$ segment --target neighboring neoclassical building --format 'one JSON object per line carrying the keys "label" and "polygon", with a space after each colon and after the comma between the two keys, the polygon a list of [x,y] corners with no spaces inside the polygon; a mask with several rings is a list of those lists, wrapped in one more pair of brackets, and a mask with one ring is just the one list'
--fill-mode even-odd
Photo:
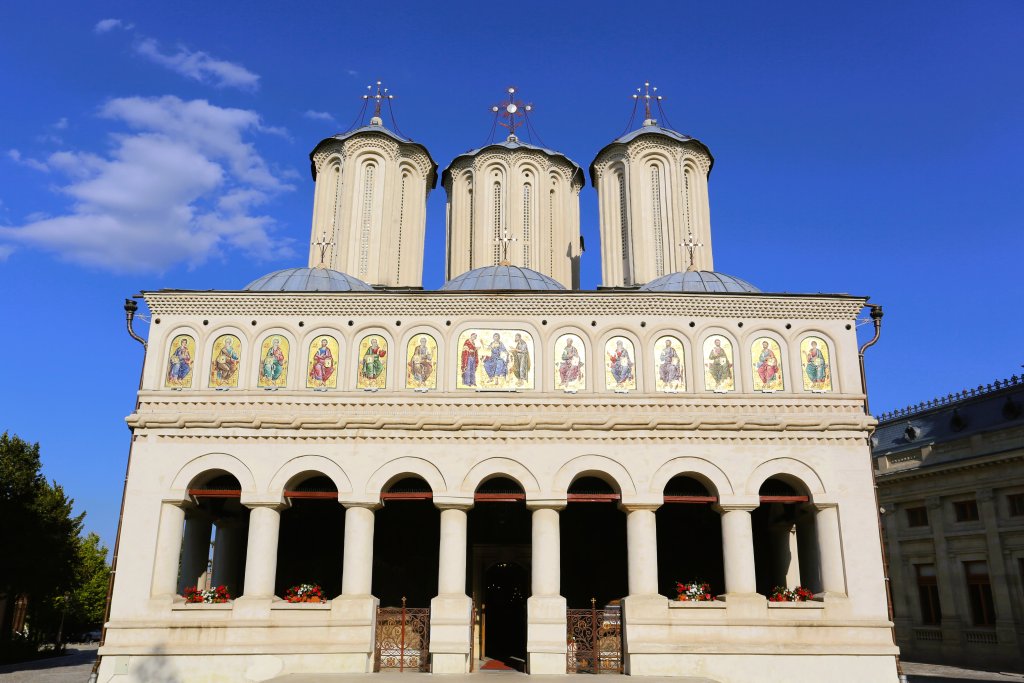
{"label": "neighboring neoclassical building", "polygon": [[882,415],[874,440],[877,484],[883,509],[894,603],[897,641],[907,657],[922,661],[1024,671],[1024,383],[1017,377]]}
{"label": "neighboring neoclassical building", "polygon": [[[712,159],[705,145],[653,121],[605,146],[590,169],[600,202],[606,288],[591,292],[578,289],[580,166],[561,154],[523,142],[515,135],[517,103],[509,97],[509,139],[458,156],[440,176],[448,197],[448,282],[438,291],[420,291],[426,196],[438,176],[425,148],[386,129],[380,121],[321,142],[311,155],[316,183],[309,267],[274,272],[237,291],[155,291],[142,294],[152,317],[138,408],[127,418],[134,435],[112,609],[101,654],[100,680],[264,681],[279,675],[406,669],[458,674],[500,662],[537,674],[621,670],[633,675],[695,675],[726,683],[773,682],[895,683],[895,651],[887,609],[868,440],[875,422],[864,410],[855,325],[866,298],[846,295],[765,293],[741,279],[712,271],[707,185]],[[181,596],[190,587],[225,586],[230,602],[191,605]],[[677,581],[706,581],[715,601],[677,602]],[[325,589],[323,604],[283,601],[288,588],[313,581]],[[808,603],[768,602],[773,587],[801,585],[816,593]]]}

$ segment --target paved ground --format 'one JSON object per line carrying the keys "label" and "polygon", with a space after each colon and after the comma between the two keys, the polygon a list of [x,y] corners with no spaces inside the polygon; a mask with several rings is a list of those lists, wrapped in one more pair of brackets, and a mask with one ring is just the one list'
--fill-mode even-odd
{"label": "paved ground", "polygon": [[25,663],[0,666],[0,683],[86,683],[96,657],[97,645],[67,645],[65,655]]}
{"label": "paved ground", "polygon": [[[95,657],[96,645],[68,645],[68,655],[22,664],[0,666],[0,683],[86,683]],[[1001,681],[1005,683],[1024,683],[1024,675],[1020,674],[976,671],[933,665],[904,662],[904,667],[909,683],[973,683],[979,681]],[[309,676],[295,675],[276,678],[267,683],[351,683],[354,679],[371,683],[425,683],[433,677],[428,674],[411,674],[385,673],[373,675],[329,675]],[[443,676],[443,683],[467,683],[472,679],[473,683],[499,683],[496,679],[515,679],[521,683],[525,683],[525,675],[515,672],[480,672],[463,676]],[[709,679],[687,677],[683,678],[644,678],[642,683],[715,683]],[[582,680],[574,676],[544,676],[544,683],[578,683]],[[616,678],[612,676],[600,676],[600,682],[611,683]],[[165,683],[189,683],[186,681],[169,680]]]}

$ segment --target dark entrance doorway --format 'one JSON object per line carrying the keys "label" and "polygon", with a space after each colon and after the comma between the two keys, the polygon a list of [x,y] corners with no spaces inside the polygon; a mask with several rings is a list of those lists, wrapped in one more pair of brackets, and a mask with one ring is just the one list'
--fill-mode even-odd
{"label": "dark entrance doorway", "polygon": [[431,489],[425,481],[417,477],[409,477],[395,482],[381,495],[384,506],[375,513],[372,592],[380,601],[380,607],[400,607],[405,597],[407,608],[428,608],[431,600],[437,594],[440,527],[440,511],[433,505]]}
{"label": "dark entrance doorway", "polygon": [[528,572],[517,563],[502,562],[491,566],[485,573],[484,606],[483,644],[484,656],[514,668],[526,659]]}
{"label": "dark entrance doorway", "polygon": [[605,481],[596,477],[580,477],[569,487],[567,507],[560,513],[561,531],[561,593],[566,599],[569,608],[591,609],[593,599],[598,608],[616,603],[627,594],[626,520],[623,512],[618,509],[619,494]]}
{"label": "dark entrance doorway", "polygon": [[[473,658],[491,660],[482,664],[487,669],[513,668],[521,670],[525,669],[527,628],[527,599],[530,593],[531,537],[531,512],[526,509],[524,490],[516,481],[503,477],[496,477],[481,483],[475,494],[475,502],[468,519],[469,567],[467,573],[471,584],[468,588],[474,601]],[[474,662],[474,669],[481,664]]]}

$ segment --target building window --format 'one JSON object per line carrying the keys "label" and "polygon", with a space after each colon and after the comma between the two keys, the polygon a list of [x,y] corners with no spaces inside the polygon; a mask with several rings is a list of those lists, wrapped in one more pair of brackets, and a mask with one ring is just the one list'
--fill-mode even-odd
{"label": "building window", "polygon": [[916,507],[906,508],[906,513],[907,523],[909,527],[925,527],[929,524],[927,507],[923,506],[918,506]]}
{"label": "building window", "polygon": [[651,183],[652,217],[655,257],[656,275],[660,277],[665,274],[664,259],[664,252],[662,224],[661,179],[659,166],[653,164],[650,168],[651,172],[650,183]]}
{"label": "building window", "polygon": [[502,216],[503,212],[502,203],[502,190],[500,181],[495,181],[492,187],[493,197],[492,216],[492,220],[494,240],[494,264],[497,265],[501,262],[502,254]]}
{"label": "building window", "polygon": [[523,225],[522,229],[523,241],[523,265],[528,268],[531,267],[530,253],[531,249],[531,221],[533,213],[532,208],[532,188],[530,184],[526,183],[523,188]]}
{"label": "building window", "polygon": [[400,284],[401,274],[401,259],[403,242],[402,241],[402,234],[404,225],[405,209],[406,193],[409,176],[409,173],[403,173],[401,183],[399,206],[399,213],[396,250],[397,254],[396,263],[396,280],[395,284]]}
{"label": "building window", "polygon": [[971,611],[972,621],[975,626],[993,626],[995,622],[995,613],[990,581],[986,561],[971,561],[964,564],[968,594]]}
{"label": "building window", "polygon": [[368,269],[370,237],[373,217],[372,212],[374,203],[375,175],[376,166],[372,164],[367,164],[364,170],[364,176],[363,199],[358,270],[360,276],[367,277]]}
{"label": "building window", "polygon": [[953,502],[956,522],[964,522],[977,521],[979,517],[977,502],[971,498],[971,500],[957,501]]}
{"label": "building window", "polygon": [[1024,493],[1020,493],[1016,494],[1012,494],[1007,497],[1008,502],[1009,514],[1011,516],[1024,516]]}
{"label": "building window", "polygon": [[620,211],[619,222],[623,269],[623,278],[624,284],[631,285],[633,281],[629,253],[630,243],[627,210],[627,196],[625,179],[623,173],[618,173],[617,178],[619,194],[619,207]]}
{"label": "building window", "polygon": [[937,625],[941,623],[941,612],[935,567],[932,563],[924,565],[915,565],[922,623],[928,625]]}

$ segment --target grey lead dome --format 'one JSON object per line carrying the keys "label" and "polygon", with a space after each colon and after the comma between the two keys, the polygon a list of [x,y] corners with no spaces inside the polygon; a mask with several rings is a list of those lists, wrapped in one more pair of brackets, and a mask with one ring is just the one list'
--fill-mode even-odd
{"label": "grey lead dome", "polygon": [[759,289],[745,280],[722,273],[710,271],[680,271],[660,277],[639,287],[639,291],[650,292],[721,292],[744,293],[761,293]]}
{"label": "grey lead dome", "polygon": [[448,281],[441,287],[441,291],[515,290],[565,290],[564,286],[552,278],[531,269],[508,265],[491,265],[474,269],[460,275]]}
{"label": "grey lead dome", "polygon": [[338,292],[355,291],[372,291],[372,287],[368,284],[343,272],[324,268],[290,268],[272,272],[253,281],[245,287],[245,291],[334,291]]}

